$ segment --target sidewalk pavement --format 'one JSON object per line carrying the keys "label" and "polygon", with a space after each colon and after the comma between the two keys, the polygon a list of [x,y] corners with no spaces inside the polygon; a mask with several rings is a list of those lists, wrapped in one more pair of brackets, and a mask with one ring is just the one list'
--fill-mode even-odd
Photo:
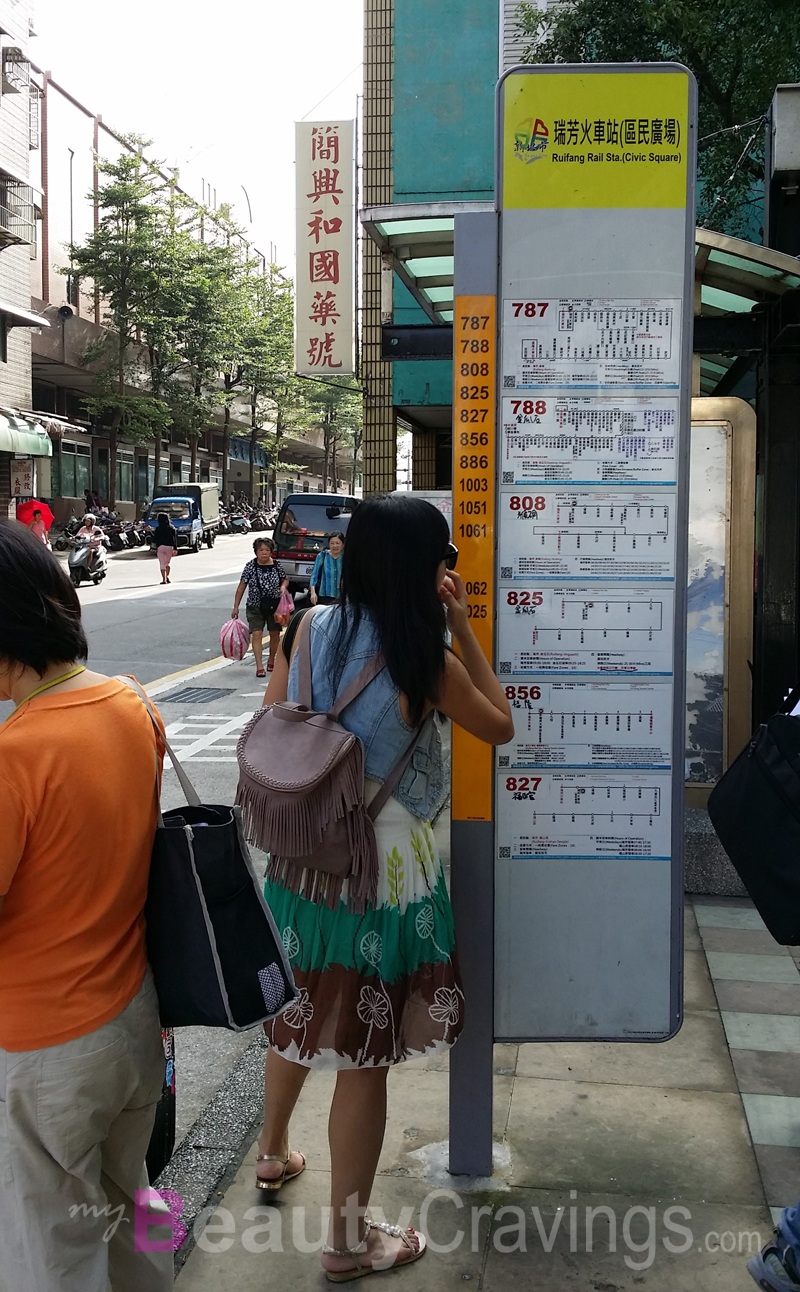
{"label": "sidewalk pavement", "polygon": [[[744,1292],[754,1286],[745,1270],[746,1259],[767,1239],[780,1207],[795,1200],[800,1190],[800,979],[793,955],[773,942],[748,900],[703,897],[686,905],[686,1014],[680,1034],[664,1045],[574,1044],[498,1045],[495,1052],[495,1171],[490,1181],[451,1176],[446,1172],[447,1056],[400,1065],[390,1075],[387,1135],[373,1197],[372,1217],[417,1225],[433,1240],[424,1259],[400,1275],[404,1292],[435,1292],[473,1281],[481,1292],[511,1292],[517,1288],[548,1292]],[[308,1156],[308,1171],[273,1198],[253,1189],[255,1147],[251,1147],[237,1173],[213,1200],[221,1209],[200,1234],[177,1278],[179,1292],[324,1287],[317,1251],[329,1184],[326,1122],[334,1074],[310,1073],[292,1127],[292,1143]]]}

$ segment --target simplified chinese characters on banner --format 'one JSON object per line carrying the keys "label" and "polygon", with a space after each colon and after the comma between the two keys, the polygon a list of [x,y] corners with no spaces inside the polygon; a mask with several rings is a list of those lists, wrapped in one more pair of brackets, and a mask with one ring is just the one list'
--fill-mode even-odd
{"label": "simplified chinese characters on banner", "polygon": [[353,275],[354,195],[353,121],[296,123],[296,181],[297,185],[295,365],[298,374],[317,375],[334,372],[344,375],[353,374],[354,302]]}

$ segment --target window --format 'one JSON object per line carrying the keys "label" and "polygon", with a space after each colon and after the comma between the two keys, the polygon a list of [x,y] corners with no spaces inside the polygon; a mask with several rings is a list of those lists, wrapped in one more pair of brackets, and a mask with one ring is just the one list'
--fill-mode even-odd
{"label": "window", "polygon": [[133,501],[134,497],[133,490],[133,452],[118,451],[116,466],[116,497],[118,501]]}
{"label": "window", "polygon": [[[51,497],[62,497],[61,477],[61,444],[57,441],[53,441],[53,455],[51,461]],[[34,402],[35,407],[39,406]]]}
{"label": "window", "polygon": [[181,461],[173,459],[170,462],[170,483],[181,483]]}
{"label": "window", "polygon": [[79,498],[83,495],[84,490],[90,488],[90,473],[91,459],[89,446],[66,441],[62,441],[60,452],[60,470],[55,473],[52,486],[54,495]]}
{"label": "window", "polygon": [[149,497],[150,491],[149,487],[152,476],[152,470],[148,471],[148,458],[144,456],[137,456],[136,461],[136,494],[138,502]]}

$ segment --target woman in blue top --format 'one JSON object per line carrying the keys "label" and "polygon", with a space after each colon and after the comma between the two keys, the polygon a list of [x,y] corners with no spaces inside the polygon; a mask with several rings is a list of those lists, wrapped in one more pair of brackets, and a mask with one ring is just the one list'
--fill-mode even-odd
{"label": "woman in blue top", "polygon": [[[368,498],[353,513],[343,559],[341,603],[315,612],[310,627],[312,703],[323,712],[379,650],[386,666],[344,711],[339,719],[364,745],[367,801],[374,796],[421,725],[423,730],[408,767],[374,822],[379,860],[377,899],[362,915],[348,910],[347,881],[336,909],[306,896],[306,871],[296,893],[269,877],[264,890],[288,953],[301,995],[291,1008],[267,1025],[265,1123],[258,1143],[257,1185],[272,1190],[303,1171],[304,1157],[289,1148],[288,1122],[310,1068],[338,1072],[329,1125],[332,1170],[330,1233],[321,1261],[330,1279],[340,1281],[419,1258],[426,1245],[416,1232],[360,1221],[346,1203],[355,1194],[359,1208],[367,1207],[384,1135],[387,1069],[405,1059],[444,1052],[456,1041],[463,1024],[463,994],[454,951],[452,915],[443,869],[430,823],[448,792],[436,711],[444,713],[477,738],[495,745],[511,740],[514,729],[509,704],[470,627],[465,587],[453,568],[457,555],[441,512],[423,500],[404,494]],[[294,641],[279,651],[264,702],[298,698]],[[460,658],[445,646],[448,627],[458,643]]]}
{"label": "woman in blue top", "polygon": [[328,536],[328,550],[318,553],[311,579],[310,599],[312,605],[321,604],[333,604],[339,601],[339,597],[342,563],[342,556],[345,535],[339,531]]}

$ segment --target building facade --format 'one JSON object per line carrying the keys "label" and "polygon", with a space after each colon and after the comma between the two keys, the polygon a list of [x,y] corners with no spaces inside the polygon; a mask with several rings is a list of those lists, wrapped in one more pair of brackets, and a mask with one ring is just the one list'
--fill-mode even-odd
{"label": "building facade", "polygon": [[32,31],[32,13],[30,3],[0,0],[0,516],[16,515],[16,499],[49,483],[50,439],[40,422],[32,415],[31,360],[31,334],[34,329],[47,330],[47,322],[32,311],[30,287],[31,257],[37,254],[41,209],[41,190],[34,173],[39,141],[38,94],[31,82],[29,47]]}

